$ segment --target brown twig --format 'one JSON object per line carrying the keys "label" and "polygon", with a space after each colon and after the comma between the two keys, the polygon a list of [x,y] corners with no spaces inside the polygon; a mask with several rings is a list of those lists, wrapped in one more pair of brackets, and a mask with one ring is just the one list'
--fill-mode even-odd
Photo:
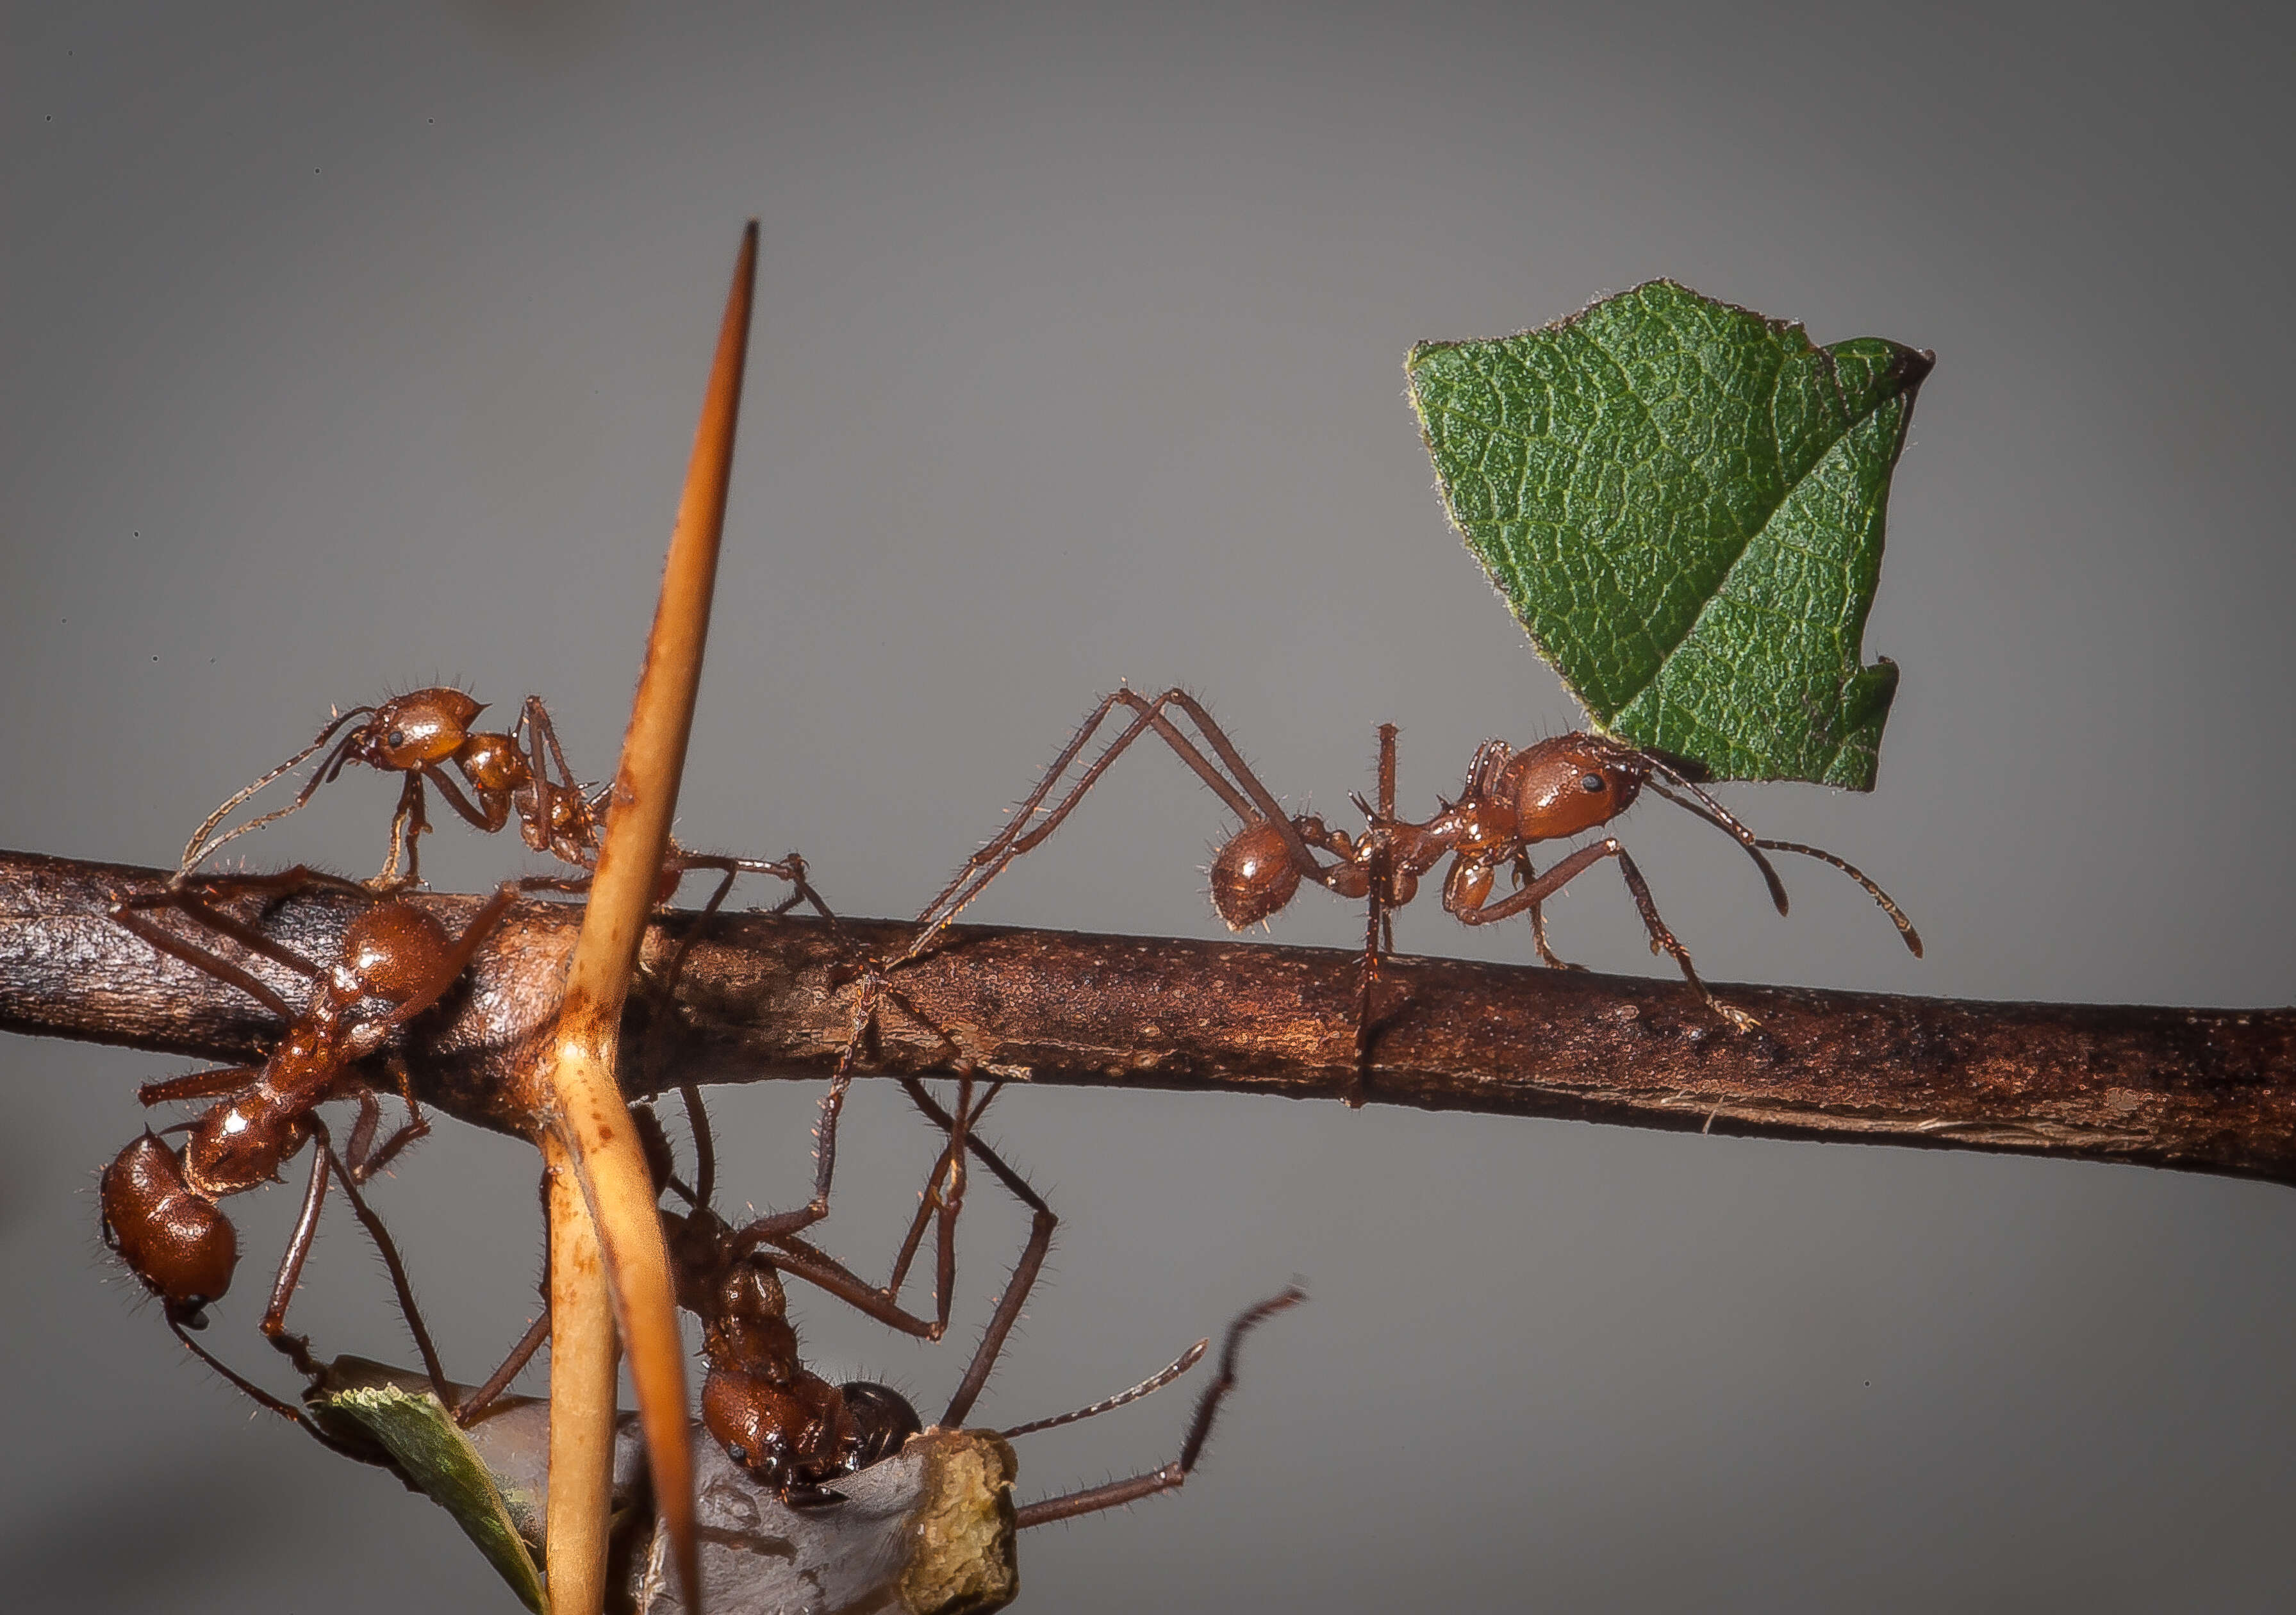
{"label": "brown twig", "polygon": [[[2138,1163],[2296,1183],[2296,1011],[2000,1004],[1735,985],[1727,995],[1763,1022],[1749,1036],[1724,1029],[1679,983],[1400,956],[1388,978],[1406,992],[1374,1047],[1370,1102],[1786,1138],[1907,1144]],[[1355,956],[1332,950],[958,927],[941,947],[896,978],[906,998],[939,1030],[889,1012],[871,1067],[919,1074],[968,1065],[1044,1083],[1341,1097],[1353,1072]],[[0,1028],[242,1061],[278,1030],[244,995],[154,952],[106,918],[107,902],[162,880],[162,873],[0,852]],[[625,1020],[624,1086],[635,1095],[682,1080],[726,1082],[827,1073],[850,1026],[853,955],[906,941],[907,925],[720,916],[687,955],[666,1015],[636,993]],[[465,1120],[523,1135],[531,1130],[509,1076],[549,1019],[577,914],[542,902],[517,908],[474,966],[474,984],[417,1029],[414,1048],[424,1098]],[[277,906],[263,924],[301,953],[331,957],[351,900],[313,893]],[[694,921],[668,914],[648,931],[644,968],[660,968]],[[452,922],[479,898],[428,898]]]}

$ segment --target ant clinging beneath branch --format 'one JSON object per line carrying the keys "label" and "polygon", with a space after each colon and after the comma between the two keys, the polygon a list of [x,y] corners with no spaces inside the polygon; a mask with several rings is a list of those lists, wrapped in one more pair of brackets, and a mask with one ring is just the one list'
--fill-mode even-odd
{"label": "ant clinging beneath branch", "polygon": [[[179,864],[179,882],[229,841],[299,810],[352,761],[405,778],[391,823],[389,860],[366,884],[378,892],[401,889],[419,883],[419,839],[431,829],[426,813],[426,783],[466,822],[487,834],[500,831],[515,817],[525,845],[586,872],[578,880],[532,878],[521,883],[524,889],[583,890],[602,845],[611,785],[587,793],[576,781],[541,699],[529,696],[510,732],[485,732],[472,726],[486,705],[457,688],[441,686],[422,689],[336,714],[313,742],[227,799],[194,831]],[[672,844],[664,860],[661,900],[668,901],[683,875],[698,868],[718,871],[722,878],[704,912],[715,914],[740,873],[767,873],[791,883],[791,894],[775,912],[806,903],[825,918],[834,918],[808,881],[805,862],[794,853],[779,862],[693,853]],[[216,834],[232,811],[333,741],[301,790],[289,803]]]}
{"label": "ant clinging beneath branch", "polygon": [[[360,1187],[428,1130],[404,1062],[387,1052],[394,1033],[450,991],[516,897],[515,886],[502,886],[454,938],[425,910],[299,867],[274,875],[220,877],[127,898],[112,906],[116,922],[161,951],[243,991],[286,1025],[262,1066],[208,1070],[144,1085],[138,1096],[145,1106],[187,1100],[215,1101],[198,1119],[164,1129],[189,1135],[180,1152],[147,1128],[103,1172],[100,1193],[103,1237],[143,1285],[161,1301],[166,1322],[184,1345],[253,1399],[338,1447],[296,1408],[257,1387],[195,1342],[187,1332],[205,1327],[205,1308],[226,1291],[237,1262],[237,1235],[217,1201],[271,1183],[308,1142],[316,1144],[312,1172],[292,1235],[278,1268],[260,1330],[307,1376],[317,1371],[306,1338],[287,1332],[285,1317],[316,1236],[330,1176],[336,1180],[381,1254],[428,1373],[446,1383],[395,1247]],[[229,894],[280,898],[315,888],[341,889],[366,905],[348,923],[335,961],[323,967],[216,906]],[[160,923],[156,912],[168,909],[311,981],[310,999],[300,1013],[247,968]],[[380,1054],[392,1066],[409,1119],[378,1144],[382,1106],[360,1065]],[[333,1101],[355,1102],[358,1115],[340,1152],[317,1111]]]}
{"label": "ant clinging beneath branch", "polygon": [[[1533,844],[1600,829],[1627,811],[1645,788],[1730,834],[1755,863],[1781,915],[1788,910],[1786,891],[1766,852],[1790,852],[1826,863],[1856,881],[1884,909],[1915,956],[1923,950],[1913,923],[1885,891],[1849,863],[1816,847],[1757,837],[1676,762],[1590,731],[1567,734],[1520,749],[1488,741],[1472,760],[1460,796],[1422,822],[1402,819],[1396,808],[1396,726],[1380,726],[1377,803],[1352,798],[1367,823],[1357,836],[1330,827],[1316,815],[1287,813],[1202,706],[1178,688],[1152,699],[1123,688],[1101,700],[1001,832],[982,847],[919,918],[921,930],[893,964],[917,958],[1007,865],[1050,837],[1119,756],[1144,734],[1154,734],[1243,821],[1214,857],[1211,900],[1233,930],[1268,919],[1290,904],[1304,881],[1369,903],[1355,1045],[1360,1068],[1377,1029],[1371,1001],[1382,954],[1392,947],[1392,912],[1416,896],[1423,878],[1448,857],[1441,906],[1464,923],[1478,926],[1527,914],[1540,957],[1551,966],[1571,969],[1548,947],[1540,905],[1599,861],[1615,859],[1656,952],[1668,953],[1710,1009],[1735,1029],[1751,1029],[1752,1017],[1715,997],[1694,971],[1688,951],[1661,920],[1636,864],[1613,835],[1577,848],[1539,873],[1528,850]],[[1044,805],[1106,721],[1120,708],[1134,716],[1051,808]],[[1492,900],[1500,869],[1510,871],[1515,889]],[[1200,748],[1173,720],[1172,712],[1190,721],[1203,742]]]}
{"label": "ant clinging beneath branch", "polygon": [[[689,1208],[661,1212],[680,1306],[701,1318],[708,1370],[701,1396],[702,1425],[734,1461],[794,1507],[825,1507],[843,1501],[835,1481],[898,1454],[923,1424],[910,1400],[890,1385],[862,1380],[834,1385],[802,1365],[779,1275],[786,1270],[857,1304],[852,1279],[811,1247],[771,1231],[771,1218],[734,1229],[710,1208],[714,1155],[706,1112],[691,1088],[682,1090],[694,1132],[698,1183],[690,1186],[676,1175],[666,1135],[650,1109],[633,1111],[657,1181]],[[971,1081],[962,1083],[954,1117],[912,1079],[903,1079],[913,1101],[945,1134],[947,1144],[934,1182],[962,1185],[962,1158],[970,1152],[1033,1212],[1032,1233],[966,1372],[938,1422],[941,1428],[961,1428],[980,1396],[1044,1265],[1055,1219],[1041,1198],[972,1130],[998,1086],[972,1104]],[[1022,1506],[1014,1520],[1021,1529],[1111,1508],[1181,1486],[1201,1456],[1220,1405],[1234,1385],[1241,1338],[1259,1323],[1306,1298],[1293,1286],[1250,1308],[1228,1326],[1218,1375],[1201,1397],[1178,1458],[1151,1472]],[[1171,1382],[1202,1359],[1210,1342],[1201,1340],[1169,1365],[1129,1390],[1082,1409],[996,1432],[1005,1439],[1078,1422],[1128,1405]],[[902,1253],[904,1267],[939,1191],[928,1198]],[[944,1209],[954,1217],[955,1194],[949,1193]]]}

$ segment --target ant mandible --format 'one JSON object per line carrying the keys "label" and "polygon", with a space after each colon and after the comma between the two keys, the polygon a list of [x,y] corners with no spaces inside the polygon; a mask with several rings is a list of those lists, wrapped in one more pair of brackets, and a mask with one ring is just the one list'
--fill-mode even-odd
{"label": "ant mandible", "polygon": [[[1712,1012],[1740,1031],[1754,1028],[1752,1017],[1715,997],[1694,971],[1689,953],[1661,920],[1639,868],[1614,835],[1576,849],[1540,873],[1531,865],[1529,846],[1603,827],[1628,810],[1645,788],[1722,830],[1739,842],[1759,869],[1778,913],[1787,913],[1787,892],[1765,852],[1790,852],[1826,863],[1857,882],[1886,912],[1916,957],[1922,942],[1908,917],[1881,887],[1841,857],[1813,846],[1757,837],[1681,767],[1661,756],[1591,732],[1574,732],[1518,749],[1488,741],[1474,754],[1460,796],[1423,822],[1404,820],[1396,811],[1396,726],[1380,726],[1376,806],[1354,797],[1366,827],[1353,838],[1311,814],[1288,814],[1201,704],[1178,688],[1152,699],[1123,688],[1102,699],[1001,832],[980,848],[921,915],[912,944],[879,971],[917,958],[1008,865],[1051,835],[1119,755],[1144,734],[1155,734],[1243,823],[1217,852],[1210,873],[1214,907],[1232,930],[1269,919],[1291,902],[1304,880],[1369,904],[1355,1045],[1360,1071],[1375,1029],[1371,1000],[1382,953],[1392,946],[1392,911],[1415,897],[1422,879],[1447,857],[1453,861],[1442,885],[1443,908],[1466,925],[1488,924],[1528,913],[1541,960],[1556,968],[1571,968],[1548,947],[1540,905],[1599,861],[1614,859],[1649,934],[1652,953],[1667,952]],[[1043,805],[1105,722],[1120,708],[1134,715],[1053,807]],[[1495,879],[1502,866],[1511,869],[1516,889],[1493,902]],[[1201,749],[1168,716],[1177,710],[1204,742]]]}
{"label": "ant mandible", "polygon": [[[522,883],[526,889],[581,889],[600,853],[611,785],[587,795],[576,782],[546,709],[538,697],[527,697],[510,732],[478,732],[471,726],[486,706],[458,688],[441,686],[419,690],[337,714],[309,745],[261,775],[216,808],[193,834],[179,865],[179,881],[235,838],[296,812],[351,762],[405,776],[391,824],[390,855],[382,871],[365,883],[375,891],[397,890],[419,883],[419,838],[431,828],[426,815],[426,781],[472,826],[490,834],[516,818],[525,845],[586,872],[585,879],[562,881],[536,878]],[[779,862],[693,853],[672,844],[664,860],[661,901],[668,901],[683,875],[697,868],[718,871],[722,878],[704,913],[715,914],[740,873],[770,874],[791,883],[791,894],[775,914],[804,901],[826,918],[834,918],[808,882],[804,860],[793,853]],[[241,804],[328,745],[335,742],[291,801],[216,835],[215,831]],[[455,782],[448,767],[459,773],[469,794]],[[347,723],[365,719],[335,739]]]}
{"label": "ant mandible", "polygon": [[[409,1119],[378,1145],[381,1101],[357,1065],[384,1050],[395,1030],[437,1003],[456,981],[517,895],[514,885],[502,886],[454,939],[423,909],[299,867],[274,875],[226,877],[126,898],[111,906],[112,918],[157,948],[242,990],[288,1025],[261,1067],[210,1070],[145,1085],[138,1094],[144,1106],[186,1100],[215,1100],[198,1119],[167,1129],[189,1135],[180,1152],[147,1128],[103,1172],[100,1191],[102,1236],[144,1286],[160,1300],[167,1324],[187,1348],[260,1405],[290,1419],[332,1447],[342,1448],[299,1410],[250,1382],[190,1337],[206,1324],[205,1308],[226,1291],[237,1262],[236,1233],[217,1201],[271,1182],[306,1143],[316,1143],[311,1176],[260,1325],[263,1334],[307,1376],[317,1371],[307,1338],[286,1332],[286,1315],[316,1235],[329,1178],[336,1180],[382,1256],[425,1365],[436,1383],[446,1382],[396,1249],[360,1187],[428,1130],[403,1062],[391,1061]],[[347,926],[336,960],[324,968],[213,905],[225,891],[282,897],[315,887],[340,887],[370,903]],[[300,1014],[250,971],[160,924],[152,911],[173,908],[248,950],[309,978],[313,993]],[[358,1114],[340,1153],[317,1111],[338,1099],[356,1102]],[[367,1001],[390,1006],[379,1014],[358,1013]]]}

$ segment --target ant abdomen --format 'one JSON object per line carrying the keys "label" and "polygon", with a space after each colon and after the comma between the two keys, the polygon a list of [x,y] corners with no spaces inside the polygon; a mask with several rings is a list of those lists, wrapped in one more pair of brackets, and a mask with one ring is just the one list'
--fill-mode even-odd
{"label": "ant abdomen", "polygon": [[100,1196],[104,1238],[144,1285],[166,1303],[170,1316],[195,1328],[201,1324],[201,1309],[226,1292],[237,1262],[236,1238],[233,1225],[211,1201],[188,1186],[178,1154],[148,1130],[125,1148],[102,1176]]}
{"label": "ant abdomen", "polygon": [[1231,930],[1239,930],[1265,920],[1287,906],[1296,893],[1302,875],[1280,829],[1267,820],[1256,819],[1244,825],[1220,849],[1211,868],[1211,895],[1215,908]]}

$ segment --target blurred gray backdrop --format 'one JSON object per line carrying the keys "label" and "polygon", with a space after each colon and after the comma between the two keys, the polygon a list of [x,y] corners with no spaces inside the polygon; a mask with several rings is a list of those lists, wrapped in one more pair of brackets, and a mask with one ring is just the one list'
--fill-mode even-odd
{"label": "blurred gray backdrop", "polygon": [[[1399,722],[1407,803],[1454,785],[1474,743],[1573,727],[1575,712],[1442,520],[1398,367],[1413,340],[1505,333],[1659,274],[1808,325],[1817,341],[1877,333],[1939,351],[1901,468],[1869,649],[1904,668],[1878,791],[1734,790],[1753,823],[1849,855],[1905,899],[1931,947],[1920,963],[1847,881],[1798,866],[1789,922],[1711,831],[1654,808],[1626,826],[1666,914],[1710,976],[2005,998],[2273,1004],[2290,997],[2289,286],[2290,31],[2261,8],[650,8],[594,4],[9,8],[0,124],[0,845],[164,864],[203,812],[348,703],[453,679],[497,703],[544,693],[584,771],[611,767],[741,220],[764,221],[759,303],[718,623],[679,833],[692,845],[807,857],[840,908],[907,915],[999,819],[1095,695],[1121,681],[1200,691],[1281,792],[1333,810],[1365,782],[1374,722]],[[1009,1423],[1126,1385],[1296,1273],[1315,1298],[1259,1334],[1212,1455],[1184,1493],[1027,1538],[1024,1608],[2286,1609],[2296,1205],[2288,1190],[2142,1170],[1222,1099],[1047,1091],[1007,1094],[993,1130],[1063,1212],[1061,1245],[980,1415]],[[143,1121],[132,1089],[179,1062],[12,1039],[0,1157],[6,1353],[0,1582],[17,1608],[215,1611],[510,1607],[446,1516],[264,1418],[184,1356],[96,1242],[94,1174]],[[1168,758],[1144,750],[974,913],[1001,922],[1213,935],[1202,873],[1223,813]],[[530,1317],[537,1242],[529,1152],[449,1127],[380,1190],[452,1365],[482,1367]],[[946,1395],[1025,1224],[985,1187],[965,1217],[963,1316],[951,1344],[921,1349],[808,1297],[802,1321],[818,1362]],[[865,1091],[850,1113],[832,1244],[873,1267],[891,1246],[931,1140],[889,1094]],[[724,1101],[734,1203],[802,1196],[816,1089],[779,1086]],[[1027,1443],[1024,1496],[1160,1463],[1192,1394]],[[328,1349],[406,1355],[372,1257],[331,1222],[298,1313]],[[248,853],[378,862],[391,783],[361,772]],[[1551,908],[1559,946],[1601,968],[1652,969],[1617,881],[1595,877]],[[1470,934],[1423,903],[1400,922],[1406,948],[1529,960],[1527,931]],[[442,888],[497,880],[518,849],[446,824],[425,864]],[[209,1340],[262,1373],[256,1256]],[[1357,912],[1309,891],[1277,936],[1348,947]],[[291,1192],[234,1202],[250,1252],[276,1249]]]}

